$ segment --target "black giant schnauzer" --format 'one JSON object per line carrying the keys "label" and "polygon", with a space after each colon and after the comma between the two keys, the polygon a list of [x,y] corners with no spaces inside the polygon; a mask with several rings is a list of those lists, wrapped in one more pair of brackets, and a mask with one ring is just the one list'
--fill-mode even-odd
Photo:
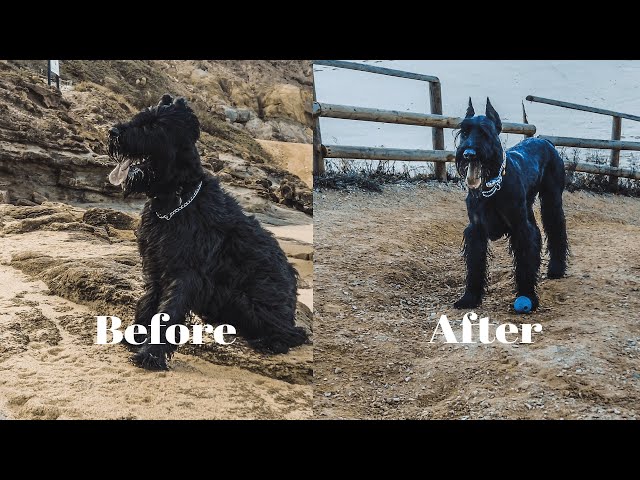
{"label": "black giant schnauzer", "polygon": [[514,258],[516,287],[518,296],[526,296],[531,300],[533,311],[538,307],[539,301],[536,290],[541,259],[541,235],[534,216],[533,205],[536,195],[540,197],[542,221],[547,238],[547,245],[550,258],[547,275],[552,279],[560,278],[566,273],[568,245],[562,200],[565,178],[563,161],[554,146],[546,140],[529,138],[504,152],[499,137],[503,123],[487,98],[486,115],[476,116],[470,99],[465,119],[461,122],[459,134],[460,143],[456,151],[456,168],[461,177],[465,179],[469,189],[466,201],[469,223],[464,232],[464,245],[463,252],[466,259],[466,289],[463,297],[454,304],[455,308],[464,309],[478,307],[487,285],[487,270],[488,240],[496,240],[505,235],[509,237],[511,252]]}
{"label": "black giant schnauzer", "polygon": [[165,369],[176,347],[166,341],[164,333],[167,326],[183,322],[190,310],[208,321],[231,324],[258,350],[274,353],[283,353],[307,341],[306,332],[294,324],[297,300],[297,274],[273,236],[263,228],[253,216],[246,216],[237,202],[221,188],[217,179],[203,170],[196,145],[200,132],[199,121],[184,99],[164,95],[158,105],[144,110],[127,122],[116,125],[109,130],[109,155],[119,163],[109,176],[111,183],[122,186],[125,197],[133,192],[146,194],[149,198],[143,209],[138,235],[138,246],[142,257],[145,292],[137,304],[135,323],[149,327],[153,315],[162,312],[170,315],[170,320],[162,326],[161,345],[150,345],[150,338],[138,337],[136,341],[144,341],[131,360],[148,369]]}

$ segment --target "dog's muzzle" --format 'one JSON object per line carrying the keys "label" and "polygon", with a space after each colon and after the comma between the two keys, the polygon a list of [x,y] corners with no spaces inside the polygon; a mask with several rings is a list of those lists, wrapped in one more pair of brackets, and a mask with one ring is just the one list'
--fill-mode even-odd
{"label": "dog's muzzle", "polygon": [[472,161],[476,158],[476,152],[474,149],[468,148],[470,149],[465,149],[463,153],[463,156],[465,160]]}
{"label": "dog's muzzle", "polygon": [[482,181],[481,176],[481,166],[479,161],[471,161],[468,166],[467,171],[466,180],[467,186],[471,189],[478,189],[481,185]]}

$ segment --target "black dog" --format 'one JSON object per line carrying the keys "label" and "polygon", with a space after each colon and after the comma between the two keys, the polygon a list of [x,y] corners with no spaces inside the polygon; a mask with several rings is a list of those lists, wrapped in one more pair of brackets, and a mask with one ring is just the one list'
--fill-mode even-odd
{"label": "black dog", "polygon": [[231,324],[255,349],[275,353],[283,353],[307,341],[306,332],[294,324],[297,299],[297,274],[273,236],[261,227],[256,219],[245,215],[236,201],[221,189],[218,180],[203,170],[196,146],[200,131],[198,118],[183,99],[164,95],[158,105],[144,110],[127,123],[117,124],[109,130],[109,155],[119,163],[109,176],[111,183],[123,186],[125,197],[134,192],[145,193],[150,199],[144,206],[138,234],[138,246],[142,257],[145,292],[137,304],[135,323],[149,327],[153,315],[162,312],[170,314],[170,320],[163,326],[161,338],[163,345],[152,345],[149,338],[139,337],[135,341],[145,340],[131,360],[148,369],[167,369],[166,361],[177,348],[165,340],[164,332],[167,326],[183,322],[190,311],[209,321]]}
{"label": "black dog", "polygon": [[469,223],[464,232],[464,245],[463,252],[466,259],[466,290],[463,297],[454,304],[454,308],[473,308],[479,305],[487,285],[487,268],[488,240],[496,240],[507,234],[510,241],[510,249],[514,259],[517,295],[530,297],[533,311],[538,307],[539,301],[536,290],[541,259],[541,235],[534,216],[533,205],[536,195],[540,198],[542,221],[547,238],[547,245],[550,257],[548,268],[548,279],[560,278],[566,273],[568,245],[562,199],[565,179],[563,162],[554,146],[550,142],[540,139],[528,138],[504,152],[499,137],[502,127],[500,117],[487,98],[486,116],[476,116],[470,98],[469,105],[459,132],[460,143],[456,151],[456,167],[461,177],[465,178],[469,191],[466,201]]}

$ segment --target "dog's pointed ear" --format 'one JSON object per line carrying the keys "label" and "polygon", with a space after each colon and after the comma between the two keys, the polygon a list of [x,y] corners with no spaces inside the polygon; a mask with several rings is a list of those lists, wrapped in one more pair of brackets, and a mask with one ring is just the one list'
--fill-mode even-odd
{"label": "dog's pointed ear", "polygon": [[471,97],[469,97],[468,109],[467,107],[467,109],[465,118],[469,118],[474,116],[475,114],[475,112],[472,104]]}
{"label": "dog's pointed ear", "polygon": [[161,99],[158,105],[159,106],[165,106],[170,105],[172,104],[174,99],[173,98],[170,94],[164,94]]}
{"label": "dog's pointed ear", "polygon": [[495,125],[497,131],[500,133],[502,129],[502,125],[501,120],[498,113],[493,107],[490,102],[489,98],[487,96],[486,113],[486,117],[490,119]]}

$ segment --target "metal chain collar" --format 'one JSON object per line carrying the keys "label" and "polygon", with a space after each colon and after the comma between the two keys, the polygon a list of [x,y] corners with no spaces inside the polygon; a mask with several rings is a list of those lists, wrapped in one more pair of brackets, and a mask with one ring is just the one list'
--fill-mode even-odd
{"label": "metal chain collar", "polygon": [[482,192],[483,197],[487,198],[492,196],[501,189],[502,178],[506,171],[506,162],[507,160],[506,155],[506,151],[503,150],[503,161],[500,168],[498,176],[486,182],[486,187],[490,189]]}
{"label": "metal chain collar", "polygon": [[190,199],[178,207],[168,214],[162,215],[157,212],[155,212],[158,218],[163,219],[168,221],[177,213],[188,206],[195,198],[199,192],[203,182],[201,181]]}

